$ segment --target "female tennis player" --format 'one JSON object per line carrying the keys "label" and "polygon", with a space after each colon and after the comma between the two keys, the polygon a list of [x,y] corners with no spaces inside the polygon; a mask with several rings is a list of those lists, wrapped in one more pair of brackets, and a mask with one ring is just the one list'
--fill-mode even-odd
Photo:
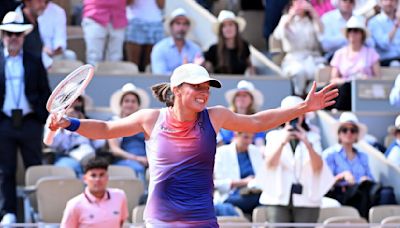
{"label": "female tennis player", "polygon": [[154,94],[161,102],[165,102],[168,107],[160,109],[142,109],[124,118],[115,121],[81,120],[66,117],[58,120],[56,115],[52,114],[50,122],[50,129],[55,130],[60,127],[75,131],[82,135],[93,139],[122,137],[144,132],[146,139],[146,146],[150,172],[149,195],[144,216],[147,227],[218,227],[213,205],[213,170],[216,147],[216,133],[222,128],[242,132],[260,132],[278,126],[310,111],[314,111],[334,104],[333,100],[339,93],[331,84],[317,92],[315,82],[305,101],[291,108],[282,108],[267,110],[251,115],[239,115],[222,106],[206,108],[210,93],[210,87],[220,88],[221,84],[218,80],[211,78],[208,73],[203,67],[193,64],[185,64],[175,69],[170,79],[170,83],[159,84],[152,87]]}

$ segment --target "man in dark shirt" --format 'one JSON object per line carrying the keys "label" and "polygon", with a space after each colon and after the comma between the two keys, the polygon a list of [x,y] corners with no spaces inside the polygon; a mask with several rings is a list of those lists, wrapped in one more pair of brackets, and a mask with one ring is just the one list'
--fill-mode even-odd
{"label": "man in dark shirt", "polygon": [[22,51],[25,37],[34,27],[29,24],[23,24],[22,14],[11,11],[6,14],[0,27],[2,45],[0,45],[0,158],[0,209],[1,225],[11,224],[16,222],[16,188],[17,152],[20,151],[24,162],[25,168],[35,165],[40,165],[42,160],[42,141],[44,124],[48,115],[45,105],[50,94],[50,90],[46,71],[43,66],[41,58],[34,55],[30,52]]}

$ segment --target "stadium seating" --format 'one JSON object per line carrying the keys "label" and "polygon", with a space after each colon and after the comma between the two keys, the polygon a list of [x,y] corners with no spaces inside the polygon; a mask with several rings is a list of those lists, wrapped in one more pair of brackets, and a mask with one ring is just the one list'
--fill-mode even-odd
{"label": "stadium seating", "polygon": [[[341,224],[346,224],[348,228],[350,224],[357,224],[357,228],[369,228],[369,226],[367,222],[364,218],[360,217],[346,216],[334,216],[336,217],[332,217],[325,220],[323,224],[324,224],[324,228],[341,228],[344,226]],[[365,224],[365,226],[360,226],[361,224]]]}
{"label": "stadium seating", "polygon": [[[387,228],[391,227],[392,228],[399,228],[400,222],[400,216],[398,215],[394,216],[391,216],[387,217],[381,221],[381,227],[383,228],[387,227]],[[392,225],[394,224],[397,224],[397,226]]]}
{"label": "stadium seating", "polygon": [[143,195],[144,191],[144,187],[143,182],[137,179],[127,178],[110,178],[108,183],[108,187],[121,189],[125,192],[128,202],[128,212],[132,212],[135,207],[139,205],[139,200],[142,195]]}
{"label": "stadium seating", "polygon": [[83,192],[84,187],[83,182],[77,179],[73,178],[51,177],[46,177],[39,180],[37,184],[37,188],[36,192],[37,194],[38,214],[38,218],[40,222],[51,223],[60,223],[62,218],[63,212],[65,208],[66,204],[70,199]]}
{"label": "stadium seating", "polygon": [[132,211],[132,223],[137,224],[143,224],[144,222],[143,216],[145,208],[145,205],[138,205],[140,206],[136,206]]}
{"label": "stadium seating", "polygon": [[75,70],[77,68],[83,65],[84,64],[82,61],[76,60],[55,60],[48,71],[50,73],[57,73],[68,74]]}
{"label": "stadium seating", "polygon": [[369,222],[372,223],[379,223],[383,221],[386,218],[391,216],[400,215],[400,205],[382,205],[378,206],[375,206],[369,209]]}
{"label": "stadium seating", "polygon": [[109,165],[108,168],[108,174],[110,178],[110,179],[115,178],[121,178],[136,179],[137,177],[136,173],[130,168],[125,166],[115,165]]}
{"label": "stadium seating", "polygon": [[118,75],[130,75],[138,73],[138,66],[135,64],[131,62],[122,61],[116,62],[112,62],[106,61],[104,62],[99,62],[96,66],[95,70],[97,71],[95,72],[100,72],[105,74]]}

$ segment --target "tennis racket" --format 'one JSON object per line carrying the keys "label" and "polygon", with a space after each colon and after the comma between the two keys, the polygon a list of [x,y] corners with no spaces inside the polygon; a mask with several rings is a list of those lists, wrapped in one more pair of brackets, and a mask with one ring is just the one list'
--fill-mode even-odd
{"label": "tennis racket", "polygon": [[[46,107],[48,111],[52,114],[56,114],[58,121],[64,115],[66,111],[70,106],[83,92],[91,80],[94,74],[94,67],[88,64],[82,66],[78,68],[72,72],[61,81],[53,91],[48,100]],[[47,131],[44,137],[43,142],[47,145],[51,145],[56,131]],[[49,125],[49,117],[48,121],[47,126]]]}

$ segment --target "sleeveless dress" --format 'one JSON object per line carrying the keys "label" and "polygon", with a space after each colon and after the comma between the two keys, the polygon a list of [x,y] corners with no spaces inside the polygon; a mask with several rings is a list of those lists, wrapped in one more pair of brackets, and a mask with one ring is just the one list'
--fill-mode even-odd
{"label": "sleeveless dress", "polygon": [[213,204],[213,177],[214,161],[216,149],[216,134],[208,115],[208,110],[206,109],[199,113],[198,117],[195,121],[185,122],[181,122],[175,119],[170,108],[162,108],[150,137],[146,142],[146,149],[148,157],[150,173],[149,193],[144,218],[146,222],[146,227],[218,227]]}

